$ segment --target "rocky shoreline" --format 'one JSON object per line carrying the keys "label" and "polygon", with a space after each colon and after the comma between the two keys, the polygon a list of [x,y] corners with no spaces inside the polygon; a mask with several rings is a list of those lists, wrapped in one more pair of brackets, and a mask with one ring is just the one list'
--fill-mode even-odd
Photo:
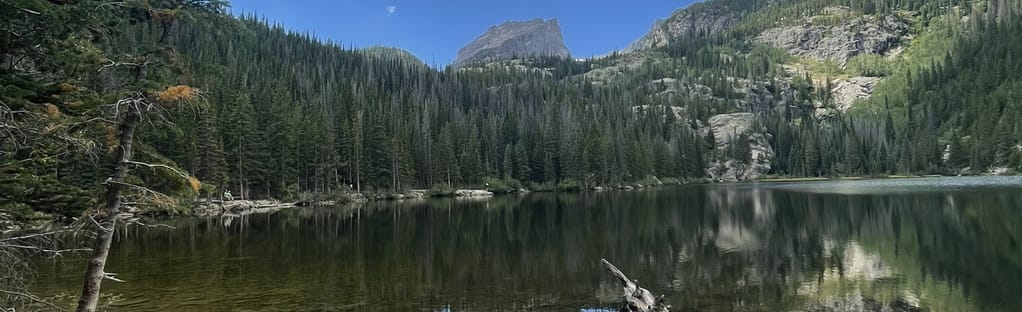
{"label": "rocky shoreline", "polygon": [[[189,214],[197,216],[234,215],[238,216],[252,214],[273,212],[278,210],[312,206],[331,206],[340,204],[363,203],[378,201],[405,200],[423,200],[439,198],[470,199],[487,199],[495,196],[516,194],[521,195],[536,192],[551,192],[549,191],[535,191],[524,188],[520,188],[507,192],[498,193],[490,190],[476,189],[457,189],[448,193],[436,194],[424,189],[416,189],[401,193],[355,193],[345,194],[335,199],[287,201],[281,201],[273,199],[251,200],[234,200],[228,201],[214,200],[197,202]],[[597,186],[576,190],[561,190],[557,192],[600,192],[614,190],[626,191],[657,187],[669,184],[681,184],[679,183],[666,183],[654,177],[641,183],[618,184],[610,186]],[[126,217],[134,217],[136,213],[125,213]]]}

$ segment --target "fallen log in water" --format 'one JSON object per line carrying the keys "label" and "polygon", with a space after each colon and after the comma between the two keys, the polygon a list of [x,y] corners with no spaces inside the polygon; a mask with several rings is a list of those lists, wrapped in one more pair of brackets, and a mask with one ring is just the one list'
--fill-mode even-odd
{"label": "fallen log in water", "polygon": [[623,305],[620,311],[623,312],[669,312],[670,306],[665,303],[663,297],[655,298],[651,292],[639,286],[636,281],[630,280],[624,273],[611,263],[605,259],[601,259],[603,266],[612,274],[622,282],[624,294],[623,299]]}

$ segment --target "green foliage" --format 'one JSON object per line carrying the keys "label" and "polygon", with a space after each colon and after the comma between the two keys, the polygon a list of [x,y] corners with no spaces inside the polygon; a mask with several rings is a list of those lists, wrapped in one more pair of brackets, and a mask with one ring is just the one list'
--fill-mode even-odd
{"label": "green foliage", "polygon": [[487,190],[496,194],[503,194],[510,193],[516,191],[516,188],[513,188],[503,181],[492,177],[487,177],[483,179],[484,186],[485,185]]}
{"label": "green foliage", "polygon": [[884,57],[884,56],[873,54],[861,54],[849,59],[847,66],[852,73],[857,76],[876,77],[883,77],[891,75],[893,71],[891,67],[892,67]]}
{"label": "green foliage", "polygon": [[504,184],[506,185],[513,190],[517,191],[518,190],[522,189],[525,187],[521,182],[516,179],[512,178],[509,178],[504,180]]}
{"label": "green foliage", "polygon": [[557,184],[556,189],[563,192],[576,192],[582,190],[582,185],[578,182],[574,180],[569,178],[570,179],[565,179],[561,181]]}
{"label": "green foliage", "polygon": [[455,194],[455,189],[450,186],[451,185],[445,184],[436,184],[431,187],[427,193],[427,197],[453,197]]}
{"label": "green foliage", "polygon": [[[229,190],[243,198],[286,198],[344,190],[399,193],[410,188],[432,186],[430,196],[453,196],[453,187],[486,184],[495,192],[508,192],[526,185],[534,191],[577,190],[597,185],[614,185],[654,176],[672,182],[705,180],[708,161],[724,157],[750,162],[752,151],[744,134],[724,151],[704,129],[712,115],[745,111],[757,112],[775,151],[772,174],[798,176],[880,175],[901,172],[950,172],[970,166],[975,172],[992,166],[1021,167],[1019,112],[1022,66],[1015,37],[1022,29],[1010,11],[997,11],[993,22],[967,4],[950,10],[940,1],[712,0],[675,13],[725,15],[735,18],[734,24],[715,34],[694,32],[662,49],[581,61],[543,57],[519,62],[526,70],[513,66],[436,70],[394,49],[351,50],[247,16],[238,18],[223,14],[225,2],[211,1],[129,1],[117,6],[91,1],[0,0],[0,29],[19,33],[5,38],[0,54],[24,60],[0,72],[0,122],[11,122],[27,133],[47,133],[22,146],[14,136],[0,132],[0,168],[13,173],[0,178],[0,204],[23,210],[21,203],[46,203],[33,208],[72,216],[92,206],[105,172],[95,169],[108,161],[112,127],[82,123],[103,116],[96,108],[135,90],[153,91],[182,83],[204,90],[195,104],[165,107],[165,117],[173,123],[148,123],[139,129],[139,159],[181,168],[205,183],[205,194]],[[832,23],[863,14],[890,14],[913,19],[914,37],[906,51],[894,61],[875,54],[853,57],[845,69],[831,62],[796,60],[783,50],[749,42],[763,29],[794,24],[836,5],[846,5],[852,11],[818,19],[816,23]],[[873,97],[848,114],[824,121],[814,118],[815,102],[830,108],[829,79],[849,75],[884,76]],[[194,197],[186,182],[155,169],[135,172],[137,181],[180,198]],[[147,61],[159,61],[140,82],[94,70],[111,61]],[[789,75],[782,65],[797,62],[814,75]],[[762,94],[746,95],[747,82],[764,85]],[[940,157],[946,146],[952,151],[946,164]]]}
{"label": "green foliage", "polygon": [[528,189],[533,192],[553,192],[557,190],[557,184],[553,182],[545,182],[541,183],[533,182],[528,183]]}
{"label": "green foliage", "polygon": [[665,185],[679,185],[683,184],[681,180],[677,178],[672,177],[662,178],[662,183]]}

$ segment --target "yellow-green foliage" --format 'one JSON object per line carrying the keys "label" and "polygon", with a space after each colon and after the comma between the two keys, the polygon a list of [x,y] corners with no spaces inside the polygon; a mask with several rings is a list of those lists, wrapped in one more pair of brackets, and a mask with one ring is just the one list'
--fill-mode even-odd
{"label": "yellow-green foliage", "polygon": [[905,110],[904,106],[907,101],[907,82],[910,72],[929,67],[935,62],[941,61],[949,52],[964,31],[959,11],[955,10],[946,15],[933,18],[929,23],[916,22],[914,32],[918,34],[908,45],[904,52],[891,61],[885,61],[889,78],[878,83],[872,96],[867,100],[855,105],[852,110],[853,114],[868,115],[874,115],[886,112],[885,106],[889,105],[892,115],[898,123],[904,119]]}
{"label": "yellow-green foliage", "polygon": [[873,54],[861,54],[848,60],[847,69],[848,71],[857,76],[878,77],[882,77],[890,75],[892,71],[892,66],[888,60],[884,56]]}

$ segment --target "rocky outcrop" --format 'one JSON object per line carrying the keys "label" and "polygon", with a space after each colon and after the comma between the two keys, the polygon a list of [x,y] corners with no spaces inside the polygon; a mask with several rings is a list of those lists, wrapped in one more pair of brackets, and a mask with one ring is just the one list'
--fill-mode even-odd
{"label": "rocky outcrop", "polygon": [[728,78],[728,80],[736,86],[733,91],[746,97],[743,99],[733,99],[734,106],[748,112],[762,114],[782,108],[786,106],[790,103],[794,102],[795,94],[788,81],[781,80],[772,82],[766,81],[755,81],[742,78]]}
{"label": "rocky outcrop", "polygon": [[200,203],[193,209],[193,213],[197,215],[204,216],[228,214],[233,214],[244,215],[256,213],[263,213],[298,207],[297,203],[285,202],[281,202],[274,200],[235,200],[233,201],[214,201],[206,203]]}
{"label": "rocky outcrop", "polygon": [[649,32],[624,50],[628,52],[665,47],[672,41],[699,33],[712,34],[726,30],[737,22],[739,16],[725,7],[711,7],[703,5],[694,5],[689,8],[678,10],[665,20],[658,20]]}
{"label": "rocky outcrop", "polygon": [[761,43],[769,44],[787,50],[793,55],[804,56],[819,60],[831,60],[843,66],[854,56],[862,54],[883,54],[895,48],[908,34],[910,26],[895,16],[868,16],[856,18],[849,18],[845,21],[834,24],[833,20],[846,18],[850,13],[841,13],[829,12],[836,15],[813,17],[805,20],[802,25],[773,28],[762,32],[755,40]]}
{"label": "rocky outcrop", "polygon": [[489,28],[485,33],[459,51],[452,66],[461,67],[468,65],[527,57],[546,56],[569,57],[570,52],[564,43],[560,27],[556,19],[545,21],[540,18],[528,21],[513,21]]}
{"label": "rocky outcrop", "polygon": [[[520,59],[512,59],[510,60],[505,60],[489,62],[484,64],[479,64],[468,67],[459,68],[460,71],[473,71],[481,73],[494,70],[500,70],[512,72],[517,72],[527,74],[532,74],[547,77],[553,77],[555,69],[548,67],[542,67],[532,60]],[[495,88],[500,88],[498,87],[491,87],[491,92]],[[508,84],[505,86],[511,86],[514,84]]]}
{"label": "rocky outcrop", "polygon": [[853,77],[846,79],[840,80],[835,84],[831,91],[836,109],[842,112],[848,111],[856,101],[868,98],[873,92],[875,85],[882,79],[877,77]]}
{"label": "rocky outcrop", "polygon": [[[733,144],[748,144],[751,152],[751,160],[747,162],[734,159],[717,160],[711,163],[707,171],[712,180],[718,182],[732,182],[756,179],[770,171],[771,167],[770,161],[774,154],[773,149],[769,142],[770,136],[764,129],[755,128],[756,116],[751,113],[718,114],[710,118],[709,123],[716,142],[718,149],[724,149]],[[742,137],[747,138],[747,142],[736,142],[735,140]]]}
{"label": "rocky outcrop", "polygon": [[[646,84],[646,93],[662,98],[670,102],[679,102],[684,103],[701,102],[725,104],[740,110],[758,114],[765,114],[777,111],[794,102],[795,94],[788,81],[783,80],[767,81],[760,81],[730,77],[728,79],[730,89],[718,92],[709,87],[689,78],[676,79],[672,78],[664,78],[653,80]],[[679,119],[688,107],[683,106],[672,108]],[[649,111],[647,105],[634,106],[632,111],[641,112]],[[727,93],[729,95],[721,96],[717,94],[721,92]]]}
{"label": "rocky outcrop", "polygon": [[734,113],[730,114],[722,114],[713,116],[709,119],[709,123],[715,137],[718,147],[725,147],[730,144],[732,140],[736,138],[742,134],[746,134],[752,131],[752,127],[755,121],[755,115],[751,113]]}
{"label": "rocky outcrop", "polygon": [[643,116],[647,114],[652,114],[661,118],[666,118],[669,116],[675,120],[683,120],[687,110],[684,107],[659,105],[640,105],[638,106],[632,106],[632,113],[638,116]]}
{"label": "rocky outcrop", "polygon": [[615,53],[602,58],[600,64],[594,64],[594,68],[582,76],[595,85],[604,85],[612,83],[617,79],[627,75],[621,74],[636,70],[645,64],[656,66],[669,64],[670,60],[668,56],[664,53],[659,51],[642,51],[631,53]]}
{"label": "rocky outcrop", "polygon": [[494,193],[486,190],[459,189],[454,192],[454,197],[465,198],[483,198],[490,197],[494,196]]}

